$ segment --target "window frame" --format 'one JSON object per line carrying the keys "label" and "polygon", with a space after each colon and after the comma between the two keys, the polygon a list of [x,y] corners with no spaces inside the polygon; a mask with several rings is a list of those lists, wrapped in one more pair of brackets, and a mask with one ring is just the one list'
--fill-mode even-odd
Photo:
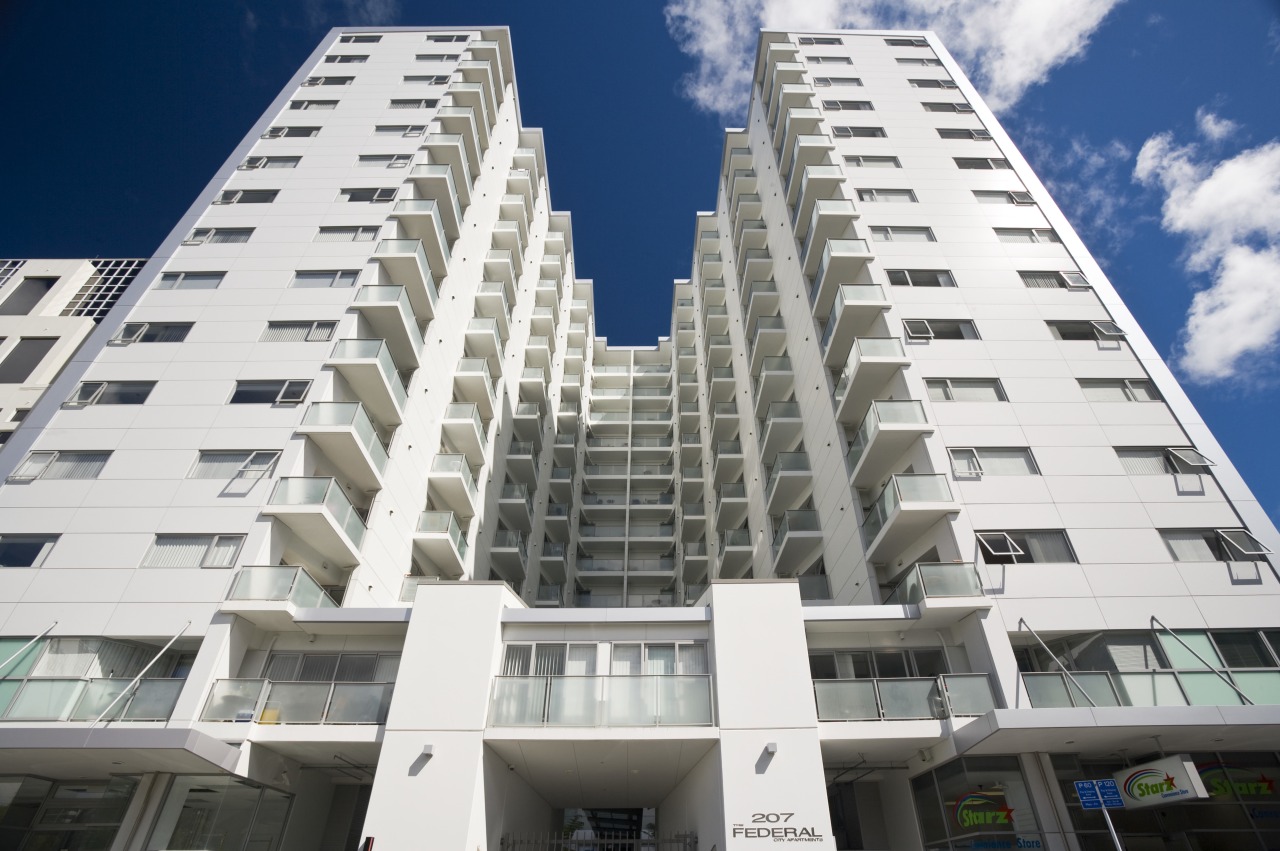
{"label": "window frame", "polygon": [[[971,447],[947,447],[953,474],[958,478],[982,478],[988,475],[982,464],[981,452],[986,451],[1024,451],[1031,470],[1028,476],[1038,476],[1042,475],[1034,454],[1030,447]],[[972,453],[973,469],[962,469],[957,466],[957,453]],[[1000,477],[1000,474],[990,474]]]}
{"label": "window frame", "polygon": [[[913,189],[889,188],[865,188],[855,189],[858,201],[868,203],[918,203],[918,199]],[[884,193],[887,197],[883,199],[877,197],[878,193]]]}
{"label": "window frame", "polygon": [[236,168],[241,171],[280,168],[287,169],[296,169],[301,160],[301,156],[250,156]]}
{"label": "window frame", "polygon": [[21,565],[2,564],[8,559],[0,558],[0,569],[14,569],[41,568],[46,561],[51,551],[60,539],[60,535],[56,534],[22,533],[2,533],[0,537],[0,554],[12,544],[40,544],[41,548],[36,553],[29,564]]}
{"label": "window frame", "polygon": [[797,44],[800,46],[843,46],[843,41],[840,37],[820,36],[797,36]]}
{"label": "window frame", "polygon": [[[1080,563],[1066,529],[1016,529],[1007,530],[975,531],[979,554],[983,559],[983,563],[989,565],[1028,564],[1045,564]],[[1061,536],[1070,557],[1070,562],[1019,560],[1020,556],[1032,556],[1014,540],[1013,535],[1055,533]],[[1013,551],[997,552],[987,538],[992,537],[997,539],[998,535]],[[993,561],[993,559],[1009,557],[1011,561]]]}
{"label": "window frame", "polygon": [[[70,408],[77,409],[101,404],[116,405],[140,405],[145,404],[158,382],[152,381],[81,381],[71,395],[62,405],[63,408]],[[100,401],[111,385],[149,385],[146,394],[139,402],[104,402]],[[89,388],[93,388],[91,392],[86,395],[84,391]]]}
{"label": "window frame", "polygon": [[836,99],[820,101],[823,111],[843,112],[842,111],[858,112],[865,111],[874,111],[874,106],[872,101],[866,100],[847,100]]}
{"label": "window frame", "polygon": [[[1147,377],[1140,378],[1077,378],[1083,394],[1085,387],[1092,386],[1097,387],[1118,388],[1126,395],[1125,403],[1137,402],[1142,403],[1165,402],[1154,381]],[[1146,385],[1152,398],[1137,398],[1134,393],[1134,384],[1142,384]],[[1102,400],[1096,401],[1086,398],[1086,402],[1093,404],[1114,404],[1114,402]]]}
{"label": "window frame", "polygon": [[[874,242],[899,242],[893,238],[895,230],[904,235],[908,233],[922,232],[928,238],[921,240],[899,240],[904,243],[914,244],[925,243],[936,243],[937,239],[931,228],[926,226],[884,225],[880,226],[870,226],[869,231]],[[888,238],[875,239],[879,236]]]}
{"label": "window frame", "polygon": [[[269,404],[275,406],[291,406],[301,404],[308,394],[313,380],[307,379],[244,379],[236,381],[233,391],[226,404]],[[241,385],[255,384],[260,385],[277,384],[281,385],[274,398],[271,402],[257,401],[235,401],[235,396],[241,389]]]}
{"label": "window frame", "polygon": [[[926,393],[930,398],[931,402],[975,402],[989,404],[993,402],[1007,403],[1009,400],[1002,383],[998,377],[985,378],[981,377],[947,378],[936,377],[925,379]],[[996,400],[972,400],[956,399],[953,384],[953,382],[991,382],[997,396]],[[929,391],[936,388],[941,389],[945,395],[943,399],[935,399]]]}
{"label": "window frame", "polygon": [[362,44],[366,43],[375,44],[381,42],[382,34],[357,34],[346,34],[340,35],[339,43],[345,43],[352,44],[357,43]]}
{"label": "window frame", "polygon": [[[845,155],[843,159],[846,165],[858,168],[886,168],[901,169],[902,165],[898,157],[894,156],[870,155]],[[867,165],[865,160],[871,160],[877,163],[876,165]],[[858,162],[851,162],[854,160],[858,160]]]}
{"label": "window frame", "polygon": [[221,191],[219,195],[211,204],[217,205],[271,203],[275,201],[281,190],[275,189],[230,189]]}
{"label": "window frame", "polygon": [[345,76],[319,75],[307,77],[301,84],[302,87],[337,86],[351,86],[355,78],[354,76]]}
{"label": "window frame", "polygon": [[860,87],[864,87],[863,79],[856,77],[815,77],[813,80],[813,87],[835,87],[839,86]]}
{"label": "window frame", "polygon": [[[1000,243],[1011,244],[1061,245],[1062,241],[1054,228],[1006,228],[998,227],[993,229]],[[1006,235],[1030,235],[1030,242],[1025,242],[1018,240],[1007,240],[1002,237]]]}
{"label": "window frame", "polygon": [[936,89],[953,90],[959,88],[958,84],[953,80],[949,78],[941,79],[908,79],[908,83],[912,88],[921,89]]}
{"label": "window frame", "polygon": [[[231,228],[202,227],[194,228],[191,234],[181,244],[185,246],[190,246],[216,244],[246,244],[251,238],[256,228]],[[212,241],[220,235],[234,234],[238,235],[243,234],[245,238],[243,240],[237,239],[216,242]]]}
{"label": "window frame", "polygon": [[[290,283],[290,288],[353,288],[357,286],[362,270],[295,270],[294,276]],[[331,283],[321,286],[307,284],[299,287],[298,282],[299,275],[331,275]],[[342,283],[347,275],[352,276],[349,283]]]}
{"label": "window frame", "polygon": [[323,63],[328,64],[362,64],[367,63],[370,55],[364,54],[327,54],[323,59]]}
{"label": "window frame", "polygon": [[[225,279],[226,271],[188,271],[163,272],[152,289],[159,290],[206,290],[217,289]],[[212,279],[216,276],[216,280],[210,286],[205,279]],[[187,278],[196,279],[199,283],[187,283]]]}
{"label": "window frame", "polygon": [[[979,334],[975,323],[970,319],[936,319],[904,318],[902,322],[905,336],[907,340],[925,341],[940,340],[951,340],[974,341],[982,339]],[[939,336],[934,326],[939,323],[953,323],[962,328],[966,325],[974,332],[972,337],[964,336],[962,331],[960,337],[950,336]],[[910,323],[918,323],[923,326],[913,330]]]}
{"label": "window frame", "polygon": [[[837,139],[889,138],[885,128],[847,125],[835,125],[830,128],[832,137]],[[856,131],[872,131],[870,132],[854,132]]]}
{"label": "window frame", "polygon": [[[302,126],[282,125],[269,127],[259,138],[264,139],[295,138],[313,138],[319,135],[321,128],[317,126]],[[305,131],[303,132],[292,132],[294,131]]]}
{"label": "window frame", "polygon": [[[156,343],[174,343],[185,342],[186,336],[194,326],[194,322],[127,322],[122,324],[119,331],[108,342],[112,345],[122,346],[137,343],[143,344]],[[169,340],[149,340],[141,339],[152,326],[168,328],[186,328],[181,339]],[[129,329],[134,329],[131,334]]]}
{"label": "window frame", "polygon": [[[140,568],[164,569],[234,569],[244,546],[246,536],[242,534],[210,533],[157,533],[139,565]],[[207,538],[208,542],[198,564],[174,565],[158,565],[150,563],[157,545],[163,538]],[[225,539],[238,540],[228,564],[210,564],[210,556],[219,550],[218,544]]]}
{"label": "window frame", "polygon": [[[338,321],[334,320],[269,320],[258,342],[331,342],[337,332]],[[282,326],[307,327],[303,340],[286,341],[263,340],[273,329],[273,325],[277,330],[283,330]],[[323,330],[328,332],[326,336],[318,336]]]}
{"label": "window frame", "polygon": [[[1007,158],[999,157],[952,157],[959,170],[991,170],[995,171],[1006,170],[1013,170]],[[986,165],[974,165],[977,163],[983,163]]]}
{"label": "window frame", "polygon": [[[950,270],[944,269],[886,269],[886,275],[890,286],[902,286],[932,288],[943,288],[956,287],[957,285],[954,275]],[[916,283],[914,276],[932,274],[940,281],[944,276],[950,283]],[[900,282],[897,277],[905,278],[905,282]]]}
{"label": "window frame", "polygon": [[[1260,561],[1275,553],[1243,527],[1235,528],[1207,527],[1177,527],[1159,530],[1162,539],[1174,563],[1204,563],[1242,561]],[[1201,535],[1208,546],[1210,536],[1214,536],[1218,545],[1218,552],[1210,545],[1211,554],[1215,556],[1239,555],[1244,558],[1217,558],[1205,560],[1179,559],[1165,535],[1170,532],[1179,533],[1195,533]],[[1246,540],[1245,544],[1236,540],[1231,536],[1243,536]]]}
{"label": "window frame", "polygon": [[422,136],[426,129],[426,125],[375,125],[373,136],[399,136],[403,138],[413,138]]}
{"label": "window frame", "polygon": [[229,481],[244,479],[259,480],[270,477],[275,471],[282,453],[282,450],[255,450],[229,449],[227,450],[199,450],[196,460],[188,472],[186,479],[222,481],[224,477],[220,476],[195,475],[206,455],[219,454],[245,454],[247,457],[230,477],[225,478]]}
{"label": "window frame", "polygon": [[412,164],[414,155],[410,153],[396,153],[392,154],[364,154],[358,155],[356,167],[380,167],[388,169],[399,168],[405,168]]}
{"label": "window frame", "polygon": [[[27,483],[45,479],[52,481],[89,481],[96,480],[112,456],[112,450],[34,450],[29,452],[5,481],[9,483]],[[49,478],[46,474],[55,463],[63,456],[74,456],[76,455],[100,455],[105,456],[92,476],[60,476]]]}
{"label": "window frame", "polygon": [[[339,190],[338,202],[350,203],[387,203],[395,201],[400,187],[375,187],[343,188]],[[363,197],[366,193],[369,197]]]}
{"label": "window frame", "polygon": [[[378,240],[381,230],[381,225],[332,226],[322,226],[318,227],[316,238],[312,241],[317,242],[325,241],[332,242],[372,242]],[[353,232],[351,239],[343,240],[320,240],[320,236],[326,233],[333,233],[337,231],[349,231]],[[368,239],[364,239],[360,237],[367,232],[372,232]]]}

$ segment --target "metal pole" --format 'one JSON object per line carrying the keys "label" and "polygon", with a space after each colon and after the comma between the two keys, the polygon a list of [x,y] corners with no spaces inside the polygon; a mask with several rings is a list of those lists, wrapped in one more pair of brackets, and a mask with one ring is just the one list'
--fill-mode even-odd
{"label": "metal pole", "polygon": [[1080,685],[1079,683],[1071,673],[1061,662],[1053,652],[1048,648],[1035,631],[1024,619],[1020,618],[1019,623],[1019,629],[1024,627],[1030,632],[1041,647],[1049,656],[1052,661],[1059,667],[1062,672],[1080,692],[1083,697],[1089,702],[1090,706],[1096,708],[1097,704]]}
{"label": "metal pole", "polygon": [[1116,851],[1125,851],[1124,847],[1121,842],[1109,814],[1108,808],[1104,805],[1102,811],[1105,822],[1115,847]]}
{"label": "metal pole", "polygon": [[1254,701],[1239,688],[1221,671],[1206,660],[1171,629],[1162,623],[1154,614],[1151,619],[1152,625],[1157,625],[1172,637],[1189,652],[1217,676],[1243,699],[1246,705],[1254,705]]}
{"label": "metal pole", "polygon": [[133,679],[126,688],[119,693],[108,706],[94,721],[88,729],[93,730],[109,713],[120,700],[133,689],[146,673],[178,639],[186,629],[192,625],[192,621],[187,621],[185,625]]}
{"label": "metal pole", "polygon": [[55,621],[41,633],[27,642],[17,651],[0,664],[0,670],[2,670],[23,653],[32,645],[50,632],[59,622]]}

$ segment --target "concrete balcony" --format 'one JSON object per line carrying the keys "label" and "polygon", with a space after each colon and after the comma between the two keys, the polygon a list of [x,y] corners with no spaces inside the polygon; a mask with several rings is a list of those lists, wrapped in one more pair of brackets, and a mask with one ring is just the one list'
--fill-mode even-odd
{"label": "concrete balcony", "polygon": [[709,368],[711,397],[713,402],[727,402],[732,399],[736,388],[733,369],[730,365],[722,367],[713,367]]}
{"label": "concrete balcony", "polygon": [[698,261],[699,278],[703,280],[721,278],[723,267],[723,260],[722,255],[718,252],[708,252],[700,255]]}
{"label": "concrete balcony", "polygon": [[510,310],[506,285],[500,281],[485,281],[480,284],[475,297],[475,310],[477,318],[486,318],[491,319],[497,323],[499,337],[504,343],[509,337]]}
{"label": "concrete balcony", "polygon": [[294,619],[298,609],[321,608],[336,608],[337,604],[304,568],[296,566],[245,566],[238,572],[220,611],[242,617],[259,627],[274,632],[292,631],[296,629]]}
{"label": "concrete balcony", "polygon": [[863,337],[855,340],[844,368],[834,390],[834,401],[837,420],[848,425],[860,421],[875,398],[882,395],[889,382],[911,365],[911,360],[906,356],[901,340],[897,338],[871,338]]}
{"label": "concrete balcony", "polygon": [[326,365],[340,373],[363,403],[368,412],[383,426],[396,426],[402,422],[404,408],[407,403],[407,392],[401,380],[387,344],[382,339],[343,339],[337,341]]}
{"label": "concrete balcony", "polygon": [[780,114],[785,114],[781,96],[785,86],[803,85],[807,68],[804,64],[795,61],[798,54],[797,46],[787,43],[775,43],[770,45],[764,65],[764,75],[761,81],[765,102],[768,106],[769,123],[772,127]]}
{"label": "concrete balcony", "polygon": [[833,239],[841,238],[845,234],[851,232],[851,224],[858,216],[852,200],[838,199],[816,200],[811,215],[811,223],[802,247],[802,261],[806,276],[813,274],[821,258],[816,247],[825,245]]}
{"label": "concrete balcony", "polygon": [[[549,533],[564,537],[568,536],[571,506],[562,502],[552,501],[548,503],[544,522]],[[553,468],[553,483],[556,469],[566,470],[569,468]],[[567,483],[572,485],[571,480]]]}
{"label": "concrete balcony", "polygon": [[464,455],[440,453],[434,456],[429,473],[428,484],[429,493],[438,505],[444,505],[463,518],[473,517],[479,510],[479,493],[471,470]]}
{"label": "concrete balcony", "polygon": [[805,572],[822,554],[823,537],[819,523],[817,512],[812,510],[787,510],[778,524],[773,538],[774,571],[777,576],[794,576]]}
{"label": "concrete balcony", "polygon": [[[838,291],[842,291],[845,285],[853,283],[855,276],[862,272],[873,257],[869,244],[863,239],[828,239],[822,245],[821,261],[813,277],[810,296],[816,318],[831,313]],[[854,291],[849,293],[841,293],[846,299],[857,300],[859,296],[871,295],[866,291]],[[861,334],[869,329],[863,328]],[[879,294],[883,300],[883,291]]]}
{"label": "concrete balcony", "polygon": [[485,462],[488,445],[487,432],[477,405],[470,403],[451,403],[446,406],[442,422],[442,433],[449,446],[455,451],[462,454],[472,466],[481,466]]}
{"label": "concrete balcony", "polygon": [[685,580],[699,579],[706,576],[709,560],[709,551],[706,543],[702,541],[695,542],[685,542],[682,551],[682,575]]}
{"label": "concrete balcony", "polygon": [[445,232],[442,215],[436,201],[423,199],[408,199],[395,202],[390,216],[398,221],[402,232],[410,238],[420,240],[427,257],[429,267],[435,279],[442,280],[447,277],[450,258],[450,242]]}
{"label": "concrete balcony", "polygon": [[548,391],[548,371],[542,367],[536,366],[526,366],[521,372],[519,380],[519,394],[522,401],[545,405],[547,401]]}
{"label": "concrete balcony", "polygon": [[[728,310],[724,303],[718,304],[705,304],[705,314],[706,334],[710,336],[716,336],[727,334],[729,322]],[[712,288],[712,290],[721,289],[723,285],[719,288]]]}
{"label": "concrete balcony", "polygon": [[821,345],[824,357],[824,363],[828,366],[839,366],[847,360],[854,340],[869,333],[880,315],[892,308],[892,304],[887,298],[882,287],[875,284],[841,285],[835,293],[834,302],[825,325]]}
{"label": "concrete balcony", "polygon": [[419,353],[423,346],[423,340],[407,290],[401,286],[376,286],[368,285],[360,288],[352,305],[362,316],[376,335],[386,341],[396,365],[401,369],[416,369],[419,364]]}
{"label": "concrete balcony", "polygon": [[749,503],[744,483],[740,482],[722,484],[717,490],[716,511],[716,529],[722,531],[736,528],[746,521]]}
{"label": "concrete balcony", "polygon": [[700,500],[693,502],[687,502],[683,504],[681,512],[681,537],[686,542],[702,539],[705,535],[707,523],[705,504]]}
{"label": "concrete balcony", "polygon": [[770,251],[766,248],[746,250],[739,272],[740,280],[747,286],[754,283],[773,279],[773,259]]}
{"label": "concrete balcony", "polygon": [[498,503],[499,514],[505,525],[518,531],[529,532],[532,528],[532,522],[534,511],[529,486],[522,482],[508,482],[500,488]]}
{"label": "concrete balcony", "polygon": [[366,530],[365,523],[336,479],[327,477],[285,477],[278,480],[267,504],[261,509],[263,514],[274,518],[286,526],[328,563],[341,567],[355,566],[360,560],[360,549]]}
{"label": "concrete balcony", "polygon": [[753,544],[749,528],[740,528],[721,532],[720,537],[717,576],[722,579],[740,577],[752,563],[753,553]]}
{"label": "concrete balcony", "polygon": [[803,416],[799,404],[793,401],[770,403],[764,417],[763,435],[760,442],[762,462],[771,465],[778,453],[791,451],[797,447],[803,438]]}
{"label": "concrete balcony", "polygon": [[936,677],[817,680],[813,682],[819,721],[898,721],[925,720],[984,715],[996,706],[993,691],[987,674],[949,674]]}
{"label": "concrete balcony", "polygon": [[795,386],[794,375],[791,359],[785,356],[773,357],[765,356],[762,361],[761,369],[754,383],[755,416],[762,419],[771,405],[792,395]]}
{"label": "concrete balcony", "polygon": [[446,91],[455,107],[466,108],[472,112],[474,124],[481,150],[487,150],[490,138],[490,129],[493,123],[491,110],[492,94],[491,90],[486,93],[484,84],[477,82],[455,81],[451,83]]}
{"label": "concrete balcony", "polygon": [[[488,59],[464,59],[458,63],[454,76],[470,86],[478,86],[488,113],[495,121],[503,95],[500,84],[495,81],[502,76],[495,69],[494,63]],[[454,94],[454,87],[450,86],[449,92]]]}
{"label": "concrete balcony", "polygon": [[493,381],[486,358],[460,358],[454,377],[454,389],[455,397],[461,402],[475,404],[483,420],[490,420],[494,415],[497,404]]}
{"label": "concrete balcony", "polygon": [[774,462],[768,469],[765,488],[766,513],[776,516],[795,508],[802,504],[812,492],[812,472],[807,454],[803,452],[782,452],[777,455]]}
{"label": "concrete balcony", "polygon": [[825,238],[841,237],[850,222],[857,217],[853,201],[836,199],[835,194],[843,184],[845,177],[842,167],[836,164],[808,165],[800,175],[800,179],[791,181],[788,201],[794,208],[795,236],[803,241],[802,259],[806,262],[810,247]]}
{"label": "concrete balcony", "polygon": [[770,315],[777,315],[779,310],[779,296],[776,282],[771,280],[753,281],[743,288],[743,302],[745,310],[746,327],[753,327],[760,317]]}
{"label": "concrete balcony", "polygon": [[275,682],[263,679],[221,679],[215,680],[200,718],[204,722],[249,722],[268,725],[325,724],[384,724],[395,683],[329,682]]}
{"label": "concrete balcony", "polygon": [[706,675],[642,675],[634,676],[495,676],[488,723],[492,727],[638,727],[713,726],[711,678]]}
{"label": "concrete balcony", "polygon": [[413,534],[413,545],[416,552],[449,579],[457,579],[463,576],[469,545],[455,514],[451,511],[423,511]]}
{"label": "concrete balcony", "polygon": [[916,609],[917,618],[913,622],[917,627],[938,628],[948,627],[975,612],[992,608],[993,601],[984,595],[982,580],[973,563],[955,562],[951,563],[917,563],[894,579],[888,592],[883,594],[882,604],[912,606]]}
{"label": "concrete balcony", "polygon": [[826,134],[798,135],[793,145],[784,152],[785,159],[782,174],[787,180],[786,189],[790,195],[791,184],[807,167],[826,163],[835,153],[836,147]]}
{"label": "concrete balcony", "polygon": [[744,468],[744,459],[742,445],[739,440],[726,440],[718,442],[715,446],[713,465],[713,484],[718,487],[728,482],[738,481],[742,479]]}
{"label": "concrete balcony", "polygon": [[736,402],[717,402],[713,404],[711,425],[712,439],[716,441],[728,439],[737,435],[740,425],[738,408]]}
{"label": "concrete balcony", "polygon": [[526,208],[532,211],[537,197],[537,189],[534,179],[527,169],[511,168],[508,173],[505,195],[518,195],[525,199]]}
{"label": "concrete balcony", "polygon": [[559,315],[555,309],[549,306],[535,305],[532,311],[530,320],[532,333],[536,335],[554,335],[557,327]]}
{"label": "concrete balcony", "polygon": [[506,529],[497,529],[489,554],[491,564],[501,577],[512,583],[518,584],[524,581],[527,571],[527,546],[525,534],[521,531]]}
{"label": "concrete balcony", "polygon": [[360,402],[317,402],[309,405],[302,423],[295,433],[307,436],[348,480],[365,492],[381,490],[388,459],[387,452],[378,435],[376,428]]}
{"label": "concrete balcony", "polygon": [[524,253],[528,244],[520,224],[514,221],[498,220],[494,225],[492,233],[493,250],[508,252],[516,280],[524,273]]}
{"label": "concrete balcony", "polygon": [[554,348],[553,342],[555,338],[540,334],[534,334],[527,338],[525,349],[526,363],[531,366],[547,370],[551,369],[551,361]]}
{"label": "concrete balcony", "polygon": [[557,608],[565,605],[565,587],[561,584],[543,584],[538,586],[535,596],[534,605],[538,608]]}
{"label": "concrete balcony", "polygon": [[553,278],[542,278],[537,281],[534,290],[536,305],[550,308],[558,312],[560,295],[560,282]]}
{"label": "concrete balcony", "polygon": [[752,375],[758,375],[762,369],[764,358],[783,356],[787,352],[785,323],[781,316],[762,316],[750,329],[748,335],[750,350],[750,371]]}
{"label": "concrete balcony", "polygon": [[945,517],[960,512],[960,506],[952,496],[946,476],[938,474],[898,474],[893,476],[869,507],[861,528],[867,560],[879,562],[889,561]]}
{"label": "concrete balcony", "polygon": [[873,487],[883,480],[897,465],[898,460],[916,440],[933,433],[933,426],[928,423],[922,403],[915,400],[879,400],[872,402],[866,416],[853,437],[846,455],[846,463],[850,473],[851,487],[866,489]]}
{"label": "concrete balcony", "polygon": [[429,153],[432,163],[448,165],[454,179],[460,202],[464,207],[471,203],[471,192],[474,178],[478,173],[478,163],[473,167],[467,146],[460,134],[432,133],[424,137],[422,149]]}
{"label": "concrete balcony", "polygon": [[446,133],[460,138],[466,153],[466,160],[469,166],[472,179],[479,176],[485,148],[487,148],[487,126],[485,130],[485,144],[481,145],[480,128],[473,109],[463,106],[441,106],[436,109],[435,120]]}
{"label": "concrete balcony", "polygon": [[749,250],[762,250],[767,248],[768,242],[768,231],[764,222],[759,219],[744,219],[736,236],[736,260],[739,267],[743,265],[745,258],[745,252]]}
{"label": "concrete balcony", "polygon": [[[540,448],[543,429],[543,408],[540,404],[521,402],[516,405],[513,414],[513,425],[515,432],[516,440]],[[527,477],[531,477],[535,474],[530,470]]]}
{"label": "concrete balcony", "polygon": [[790,107],[784,111],[780,110],[779,119],[774,128],[771,141],[775,151],[779,152],[780,172],[784,177],[791,172],[794,150],[797,140],[804,136],[818,135],[822,133],[822,111],[807,105]]}
{"label": "concrete balcony", "polygon": [[523,170],[529,174],[534,187],[536,197],[540,184],[543,171],[542,160],[540,149],[529,147],[519,147],[513,153],[513,167],[517,170]]}
{"label": "concrete balcony", "polygon": [[497,282],[503,284],[505,297],[508,305],[514,304],[515,298],[515,287],[520,273],[511,250],[507,248],[495,247],[486,252],[484,263],[484,283]]}
{"label": "concrete balcony", "polygon": [[377,244],[374,255],[393,282],[406,290],[415,315],[421,322],[434,318],[437,299],[436,285],[425,250],[420,240],[412,239],[383,239]]}
{"label": "concrete balcony", "polygon": [[[432,163],[412,166],[408,177],[416,186],[418,197],[435,201],[439,209],[446,236],[451,240],[455,240],[459,235],[464,209],[470,204],[469,181],[455,182],[455,169],[447,163]],[[466,191],[459,191],[465,185]]]}

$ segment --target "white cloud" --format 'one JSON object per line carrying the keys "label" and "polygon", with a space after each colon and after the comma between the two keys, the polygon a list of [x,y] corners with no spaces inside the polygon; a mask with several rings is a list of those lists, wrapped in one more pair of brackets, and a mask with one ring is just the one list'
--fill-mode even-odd
{"label": "white cloud", "polygon": [[991,107],[999,111],[1012,107],[1030,87],[1044,81],[1053,69],[1083,54],[1092,34],[1119,0],[832,0],[670,0],[664,10],[668,29],[682,51],[697,60],[696,69],[684,78],[685,94],[700,108],[737,122],[742,120],[749,97],[753,57],[759,29],[816,30],[844,28],[898,28],[935,30],[969,73]]}
{"label": "white cloud", "polygon": [[1206,107],[1202,106],[1196,110],[1196,120],[1199,131],[1207,139],[1214,142],[1221,141],[1234,134],[1239,128],[1239,123],[1220,117]]}
{"label": "white cloud", "polygon": [[1229,379],[1251,380],[1267,376],[1274,370],[1273,357],[1280,342],[1280,139],[1216,162],[1205,158],[1196,144],[1178,145],[1169,132],[1148,138],[1138,155],[1134,178],[1164,191],[1163,228],[1187,238],[1186,266],[1189,272],[1209,275],[1213,283],[1194,297],[1182,334],[1178,364],[1193,381],[1208,382]]}

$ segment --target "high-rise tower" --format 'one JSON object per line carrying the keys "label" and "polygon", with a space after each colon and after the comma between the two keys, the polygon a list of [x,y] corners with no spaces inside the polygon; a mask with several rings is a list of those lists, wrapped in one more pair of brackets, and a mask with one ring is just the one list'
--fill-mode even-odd
{"label": "high-rise tower", "polygon": [[521,125],[509,35],[503,28],[334,30],[256,124],[0,454],[0,848],[135,851],[397,848],[598,849],[601,830],[640,832],[609,847],[689,851],[794,842],[830,849],[1105,848],[1110,838],[1070,785],[1185,753],[1207,797],[1114,815],[1129,848],[1262,849],[1276,846],[1280,736],[1280,589],[1270,555],[1277,533],[1050,196],[939,42],[926,32],[762,33],[747,127],[726,132],[716,209],[697,215],[691,278],[675,282],[670,335],[651,347],[613,348],[594,334],[591,282],[576,277],[570,215],[551,209],[541,134]]}

